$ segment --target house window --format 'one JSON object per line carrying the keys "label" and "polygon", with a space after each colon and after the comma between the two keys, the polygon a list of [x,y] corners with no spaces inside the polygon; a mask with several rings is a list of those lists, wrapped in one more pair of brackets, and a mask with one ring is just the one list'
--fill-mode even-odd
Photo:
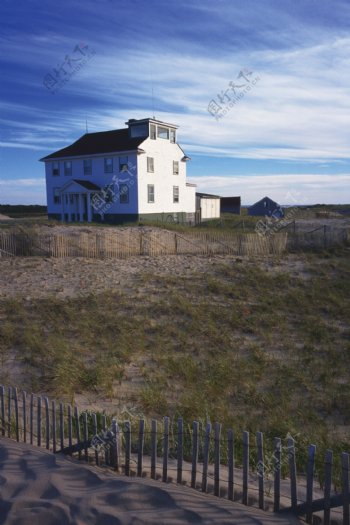
{"label": "house window", "polygon": [[104,161],[104,172],[107,173],[112,173],[113,171],[113,158],[105,158]]}
{"label": "house window", "polygon": [[147,185],[148,203],[153,203],[155,202],[154,197],[154,185]]}
{"label": "house window", "polygon": [[71,176],[72,174],[72,162],[70,161],[65,161],[64,164],[64,172],[65,176]]}
{"label": "house window", "polygon": [[59,204],[61,203],[60,188],[56,188],[58,187],[54,188],[53,189],[53,196],[54,204]]}
{"label": "house window", "polygon": [[121,184],[120,187],[120,202],[121,204],[125,204],[129,203],[129,188],[127,184]]}
{"label": "house window", "polygon": [[175,186],[173,186],[173,202],[175,203],[179,203],[179,187]]}
{"label": "house window", "polygon": [[173,131],[171,128],[170,133],[170,141],[171,143],[175,143],[176,138],[176,134],[174,129]]}
{"label": "house window", "polygon": [[123,172],[128,171],[128,157],[126,156],[122,156],[124,157],[119,157],[119,172]]}
{"label": "house window", "polygon": [[92,173],[92,160],[90,159],[84,159],[83,163],[84,171],[84,175],[91,175]]}
{"label": "house window", "polygon": [[114,198],[115,194],[114,189],[114,185],[112,184],[108,184],[110,185],[106,185],[102,190],[101,194],[103,199],[105,203],[109,203],[114,202]]}
{"label": "house window", "polygon": [[152,157],[147,157],[147,172],[153,173],[154,171],[154,158]]}
{"label": "house window", "polygon": [[152,124],[150,124],[150,139],[155,140],[156,140],[156,125]]}
{"label": "house window", "polygon": [[169,129],[161,126],[158,126],[157,130],[158,132],[158,137],[161,138],[165,139],[169,139]]}
{"label": "house window", "polygon": [[177,161],[173,161],[173,175],[179,175],[179,162]]}
{"label": "house window", "polygon": [[60,172],[59,174],[59,162],[53,162],[52,165],[52,175],[55,176],[59,176]]}

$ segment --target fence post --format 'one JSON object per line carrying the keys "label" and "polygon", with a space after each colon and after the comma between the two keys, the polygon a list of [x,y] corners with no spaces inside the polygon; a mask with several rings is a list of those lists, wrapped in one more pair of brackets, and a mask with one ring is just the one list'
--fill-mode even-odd
{"label": "fence post", "polygon": [[12,390],[10,386],[8,389],[8,436],[10,439],[11,435],[11,406]]}
{"label": "fence post", "polygon": [[42,419],[42,414],[41,410],[42,404],[42,399],[39,395],[39,397],[37,397],[37,445],[40,446],[41,446]]}
{"label": "fence post", "polygon": [[264,476],[265,476],[263,448],[263,435],[261,432],[257,432],[256,437],[258,460],[258,461],[259,491],[259,508],[264,510]]}
{"label": "fence post", "polygon": [[52,401],[52,429],[53,447],[53,452],[56,453],[56,435],[57,431],[56,428],[56,405],[55,401]]}
{"label": "fence post", "polygon": [[162,480],[163,482],[167,482],[168,465],[169,445],[169,417],[165,416],[167,417],[164,417],[164,425],[163,446],[163,469]]}
{"label": "fence post", "polygon": [[143,255],[143,234],[144,233],[140,232],[140,247],[139,252],[140,250],[140,255]]}
{"label": "fence post", "polygon": [[280,497],[281,475],[281,439],[276,437],[274,439],[274,498],[274,504],[273,508],[274,512],[278,512],[280,509]]}
{"label": "fence post", "polygon": [[[92,414],[93,432],[94,436],[97,436],[98,434],[97,421],[97,417],[95,413]],[[98,467],[99,464],[99,460],[98,451],[95,447],[95,462]]]}
{"label": "fence post", "polygon": [[245,431],[243,433],[243,493],[242,502],[244,505],[248,505],[248,483],[249,461],[249,432]]}
{"label": "fence post", "polygon": [[2,436],[5,436],[5,391],[4,386],[1,386],[0,389],[1,409],[1,430]]}
{"label": "fence post", "polygon": [[83,416],[83,431],[84,449],[84,458],[88,463],[88,443],[87,445],[88,439],[88,426],[87,413],[88,412],[84,411]]}
{"label": "fence post", "polygon": [[[77,406],[75,406],[74,409],[75,421],[76,425],[76,436],[77,444],[79,444],[81,440],[80,437],[80,419],[79,410]],[[78,453],[78,457],[80,461],[81,459],[81,452],[79,449]]]}
{"label": "fence post", "polygon": [[203,462],[202,483],[202,492],[206,492],[207,490],[207,478],[208,474],[209,456],[210,438],[211,428],[211,424],[209,421],[206,426],[205,435],[204,447],[203,456]]}
{"label": "fence post", "polygon": [[196,476],[197,472],[198,456],[198,435],[199,425],[197,421],[194,421],[193,424],[192,448],[192,458],[191,479],[191,486],[192,488],[196,488]]}
{"label": "fence post", "polygon": [[70,455],[72,455],[72,449],[71,451],[72,445],[72,410],[71,405],[68,405],[68,442],[70,450]]}
{"label": "fence post", "polygon": [[349,496],[349,454],[343,452],[341,456],[342,472],[342,483],[343,505],[343,525],[349,525],[350,522],[349,517],[349,503],[350,505]]}
{"label": "fence post", "polygon": [[126,421],[125,424],[125,474],[126,476],[130,476],[130,469],[131,449],[131,426],[130,421]]}
{"label": "fence post", "polygon": [[60,445],[61,451],[63,450],[64,446],[64,406],[62,402],[60,402],[59,416],[60,426]]}
{"label": "fence post", "polygon": [[234,500],[234,435],[232,429],[229,429],[227,434],[228,444],[228,499],[232,501]]}
{"label": "fence post", "polygon": [[113,459],[114,463],[114,467],[115,471],[119,472],[119,427],[117,422],[114,418],[112,421],[112,430],[115,437],[114,451],[114,455]]}
{"label": "fence post", "polygon": [[157,421],[152,419],[151,424],[151,477],[152,479],[156,479],[156,472],[157,450]]}
{"label": "fence post", "polygon": [[35,394],[31,393],[30,406],[30,444],[33,445],[34,431],[34,395]]}
{"label": "fence post", "polygon": [[330,507],[331,484],[332,476],[333,454],[332,450],[327,449],[325,456],[325,470],[324,493],[324,525],[330,525],[330,511],[331,505]]}
{"label": "fence post", "polygon": [[139,431],[138,448],[138,452],[137,471],[137,475],[138,477],[142,477],[143,460],[144,438],[144,432],[145,422],[143,418],[139,422]]}
{"label": "fence post", "polygon": [[182,475],[183,453],[183,420],[182,418],[178,418],[178,436],[177,457],[177,483],[180,484],[182,483]]}
{"label": "fence post", "polygon": [[309,447],[308,452],[307,476],[307,487],[306,502],[307,506],[306,519],[307,523],[312,523],[312,508],[313,492],[314,470],[315,458],[316,446],[311,444]]}
{"label": "fence post", "polygon": [[15,409],[15,417],[16,435],[16,439],[18,443],[19,441],[19,420],[18,401],[18,397],[17,388],[14,388],[13,390],[13,394]]}
{"label": "fence post", "polygon": [[216,421],[214,428],[214,495],[220,497],[220,442],[221,428],[221,424]]}
{"label": "fence post", "polygon": [[291,494],[291,504],[292,510],[296,511],[297,505],[297,488],[296,471],[295,448],[295,443],[293,438],[289,437],[287,441],[288,453],[289,466],[290,472]]}
{"label": "fence post", "polygon": [[22,391],[22,404],[23,424],[23,440],[25,444],[27,441],[27,422],[26,403],[26,392],[24,391]]}
{"label": "fence post", "polygon": [[50,445],[50,424],[49,411],[49,407],[48,398],[46,397],[44,397],[45,411],[45,415],[46,423],[45,427],[46,431],[46,449],[48,449],[49,451]]}
{"label": "fence post", "polygon": [[[102,429],[104,433],[107,431],[107,419],[105,413],[102,417]],[[109,452],[108,447],[104,447],[105,464],[108,465],[109,463]]]}

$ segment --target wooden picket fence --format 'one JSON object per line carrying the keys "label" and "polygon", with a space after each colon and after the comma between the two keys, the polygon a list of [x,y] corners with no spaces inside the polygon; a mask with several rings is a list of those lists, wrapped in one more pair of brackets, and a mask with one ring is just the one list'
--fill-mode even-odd
{"label": "wooden picket fence", "polygon": [[[305,517],[308,524],[321,516],[325,525],[335,521],[344,525],[349,525],[349,453],[341,453],[342,480],[340,493],[332,492],[332,477],[333,455],[332,450],[327,450],[324,463],[324,490],[320,497],[314,500],[315,445],[309,445],[306,476],[297,476],[295,440],[290,435],[287,439],[287,447],[283,447],[281,438],[275,438],[268,458],[263,433],[257,432],[255,446],[247,431],[243,432],[242,439],[238,439],[230,428],[224,436],[221,423],[201,425],[195,420],[191,428],[185,426],[181,417],[175,422],[164,416],[163,422],[139,420],[136,424],[132,421],[119,422],[115,419],[108,421],[106,416],[86,411],[80,413],[77,406],[49,401],[48,397],[20,392],[15,388],[0,386],[0,436],[45,448],[53,452],[73,455],[89,463],[107,467],[127,476],[147,477],[167,483],[174,482],[233,501],[239,501],[246,505],[257,506],[263,510],[277,512],[289,512]],[[289,479],[281,479],[282,465],[288,467]],[[271,462],[273,466],[271,480],[268,475],[267,466]]]}
{"label": "wooden picket fence", "polygon": [[38,256],[53,257],[124,258],[136,255],[147,255],[151,256],[185,254],[211,255],[216,254],[249,255],[280,255],[285,251],[287,242],[287,233],[283,232],[270,237],[263,237],[253,233],[239,234],[232,232],[225,232],[215,231],[211,232],[195,231],[183,233],[159,229],[141,231],[130,229],[115,232],[107,231],[56,234],[15,232],[0,232],[0,257],[25,256]]}

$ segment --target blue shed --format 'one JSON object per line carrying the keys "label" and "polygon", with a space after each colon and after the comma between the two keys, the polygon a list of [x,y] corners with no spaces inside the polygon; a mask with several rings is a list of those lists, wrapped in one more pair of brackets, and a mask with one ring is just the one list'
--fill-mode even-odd
{"label": "blue shed", "polygon": [[248,208],[248,215],[255,216],[266,216],[276,218],[280,218],[284,217],[284,212],[280,205],[268,197],[264,197],[264,198],[254,204]]}

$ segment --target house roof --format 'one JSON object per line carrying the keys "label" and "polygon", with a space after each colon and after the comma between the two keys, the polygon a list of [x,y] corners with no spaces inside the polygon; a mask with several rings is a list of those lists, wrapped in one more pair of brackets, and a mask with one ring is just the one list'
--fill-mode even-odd
{"label": "house roof", "polygon": [[40,159],[42,161],[58,158],[65,158],[69,157],[108,153],[122,151],[133,151],[137,150],[138,146],[144,141],[146,137],[129,138],[129,129],[124,129],[85,134],[72,144],[49,155]]}

